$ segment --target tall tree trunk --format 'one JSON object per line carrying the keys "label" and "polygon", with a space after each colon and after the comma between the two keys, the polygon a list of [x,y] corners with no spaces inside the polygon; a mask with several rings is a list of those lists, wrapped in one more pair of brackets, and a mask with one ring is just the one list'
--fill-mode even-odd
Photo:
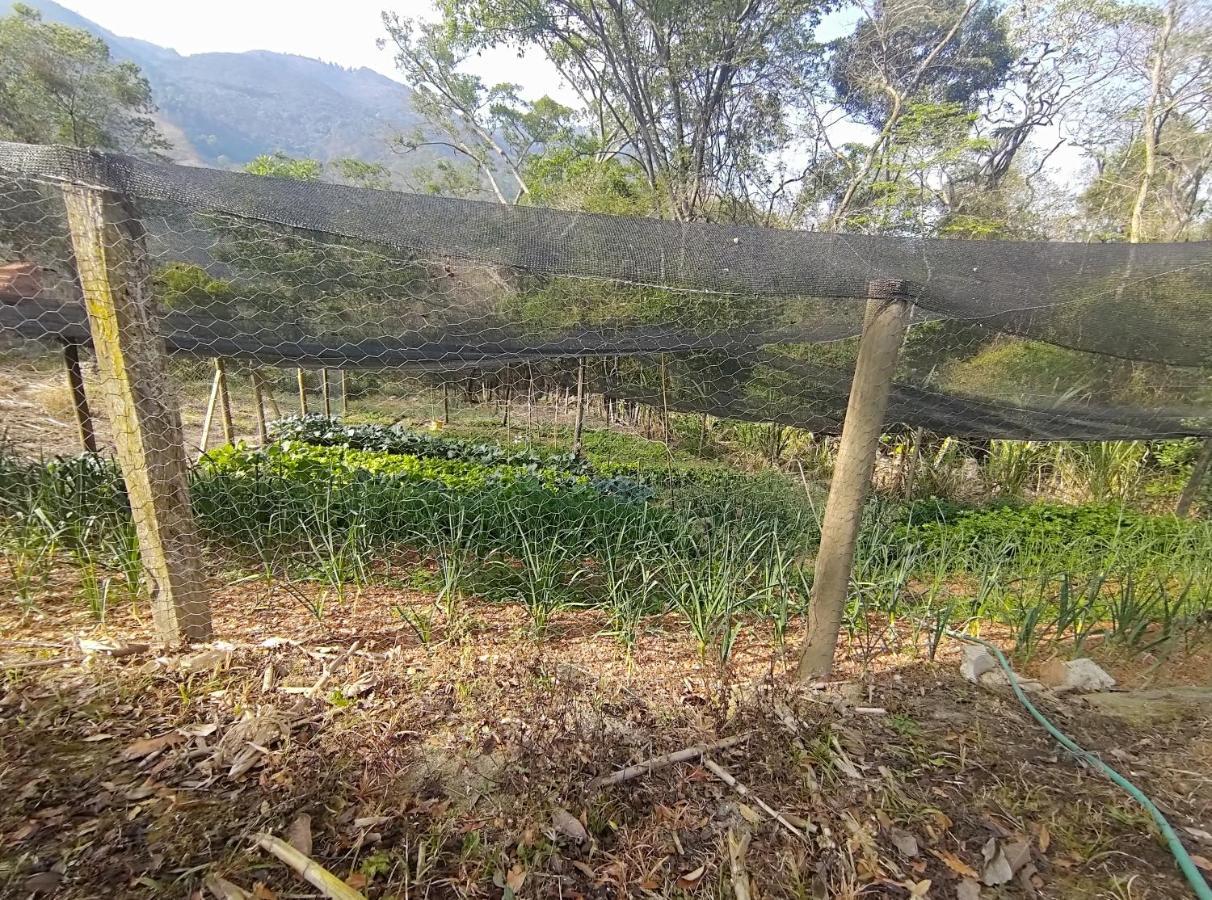
{"label": "tall tree trunk", "polygon": [[1127,236],[1129,242],[1136,243],[1142,239],[1144,213],[1152,183],[1156,176],[1158,151],[1163,121],[1159,108],[1164,83],[1166,56],[1177,13],[1177,0],[1170,0],[1167,6],[1162,28],[1155,47],[1150,79],[1150,92],[1143,114],[1142,133],[1145,157],[1143,170],[1131,213]]}

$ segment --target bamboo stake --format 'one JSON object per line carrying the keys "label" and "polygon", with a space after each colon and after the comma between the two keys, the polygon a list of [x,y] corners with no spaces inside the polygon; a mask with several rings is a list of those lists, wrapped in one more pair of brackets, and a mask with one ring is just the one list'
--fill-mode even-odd
{"label": "bamboo stake", "polygon": [[297,386],[300,414],[304,416],[308,414],[305,373],[303,368],[299,367],[296,371]]}

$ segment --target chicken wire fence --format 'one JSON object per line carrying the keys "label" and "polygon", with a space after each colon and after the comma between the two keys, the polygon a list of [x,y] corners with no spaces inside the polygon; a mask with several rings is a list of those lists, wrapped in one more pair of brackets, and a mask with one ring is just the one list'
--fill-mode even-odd
{"label": "chicken wire fence", "polygon": [[[264,433],[262,421],[306,410],[338,415],[353,407],[391,421],[441,419],[453,403],[521,424],[536,413],[558,418],[579,378],[606,415],[637,418],[643,407],[837,432],[844,416],[865,304],[876,284],[893,283],[914,308],[886,415],[886,428],[919,427],[957,437],[1072,441],[1212,434],[1212,254],[1208,243],[1139,245],[945,240],[817,233],[632,219],[440,198],[169,165],[57,147],[0,144],[0,318],[8,443],[24,453],[70,450],[72,407],[104,393],[90,350],[92,340],[63,199],[66,184],[100,188],[122,198],[132,239],[144,245],[146,262],[137,276],[154,305],[188,447]],[[63,388],[61,354],[85,360],[75,398]],[[113,427],[92,403],[97,441],[104,447]],[[225,402],[212,403],[216,367],[224,370]]]}

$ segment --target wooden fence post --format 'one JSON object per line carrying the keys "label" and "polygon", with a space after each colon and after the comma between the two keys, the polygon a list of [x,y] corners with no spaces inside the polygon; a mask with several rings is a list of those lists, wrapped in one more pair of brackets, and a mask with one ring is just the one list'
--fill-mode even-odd
{"label": "wooden fence post", "polygon": [[68,384],[72,399],[78,434],[84,452],[95,454],[97,447],[92,417],[85,390],[79,354],[79,344],[72,340],[64,344],[63,355]]}
{"label": "wooden fence post", "polygon": [[331,403],[329,377],[328,368],[321,368],[321,385],[323,414],[327,418],[331,418]]}
{"label": "wooden fence post", "polygon": [[1191,507],[1203,481],[1212,465],[1212,436],[1205,438],[1198,456],[1194,464],[1192,472],[1180,496],[1175,508],[1175,515],[1180,518],[1184,518],[1189,515]]}
{"label": "wooden fence post", "polygon": [[874,281],[869,286],[869,299],[838,453],[824,515],[808,619],[808,635],[800,658],[798,676],[801,681],[826,677],[831,671],[849,586],[857,537],[870,484],[898,356],[908,323],[910,306],[904,296],[902,282]]}
{"label": "wooden fence post", "polygon": [[109,410],[115,444],[137,532],[142,561],[150,588],[154,624],[159,635],[167,643],[210,639],[212,629],[210,604],[188,489],[187,462],[179,411],[172,400],[155,313],[146,290],[149,274],[142,226],[130,205],[118,194],[69,184],[63,190],[68,223],[94,347]]}
{"label": "wooden fence post", "polygon": [[348,393],[347,372],[343,369],[339,369],[340,416],[344,419],[348,414]]}

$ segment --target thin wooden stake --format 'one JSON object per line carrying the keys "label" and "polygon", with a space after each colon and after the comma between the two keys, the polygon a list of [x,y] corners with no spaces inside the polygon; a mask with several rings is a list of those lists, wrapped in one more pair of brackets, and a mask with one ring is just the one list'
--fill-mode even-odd
{"label": "thin wooden stake", "polygon": [[343,368],[339,372],[340,411],[342,419],[348,415],[348,396],[347,373]]}
{"label": "thin wooden stake", "polygon": [[179,411],[173,401],[152,301],[144,289],[150,278],[143,229],[133,208],[121,196],[94,188],[67,185],[63,193],[76,264],[120,464],[138,537],[141,557],[151,591],[153,619],[158,635],[167,643],[210,639],[212,632],[210,604],[190,502],[185,448]]}
{"label": "thin wooden stake", "polygon": [[71,394],[79,439],[84,452],[96,454],[97,450],[95,434],[91,412],[86,395],[79,354],[79,345],[74,342],[69,342],[64,345],[63,356],[69,390]]}
{"label": "thin wooden stake", "polygon": [[576,401],[572,453],[577,457],[581,456],[583,448],[583,433],[586,408],[586,363],[584,358],[578,359],[577,378]]}
{"label": "thin wooden stake", "polygon": [[256,417],[258,443],[263,446],[267,441],[267,425],[265,411],[265,401],[263,384],[259,371],[254,367],[251,371],[251,380],[253,388],[255,413]]}
{"label": "thin wooden stake", "polygon": [[308,415],[308,410],[305,374],[304,369],[300,367],[296,371],[297,385],[300,415]]}
{"label": "thin wooden stake", "polygon": [[216,357],[214,363],[216,378],[218,384],[219,400],[225,444],[230,445],[234,443],[235,437],[230,398],[225,364],[222,358]]}
{"label": "thin wooden stake", "polygon": [[1190,476],[1180,496],[1175,508],[1175,515],[1181,518],[1187,517],[1190,513],[1191,507],[1208,472],[1212,465],[1212,435],[1205,438],[1201,451],[1197,458]]}
{"label": "thin wooden stake", "polygon": [[827,677],[831,670],[849,586],[856,541],[873,469],[897,361],[909,319],[909,308],[900,282],[878,281],[871,283],[862,336],[838,452],[822,525],[811,602],[808,613],[808,636],[800,658],[798,677],[803,682]]}
{"label": "thin wooden stake", "polygon": [[265,399],[268,405],[269,410],[274,420],[278,420],[282,418],[281,410],[277,402],[270,382],[263,375],[261,378]]}
{"label": "thin wooden stake", "polygon": [[202,426],[199,442],[199,448],[204,454],[207,449],[211,430],[219,398],[220,384],[220,376],[217,370],[212,378],[212,384]]}
{"label": "thin wooden stake", "polygon": [[443,383],[443,417],[442,421],[444,425],[448,425],[450,421],[449,387],[449,383],[445,381]]}
{"label": "thin wooden stake", "polygon": [[321,368],[321,387],[324,417],[331,418],[331,401],[328,368]]}

